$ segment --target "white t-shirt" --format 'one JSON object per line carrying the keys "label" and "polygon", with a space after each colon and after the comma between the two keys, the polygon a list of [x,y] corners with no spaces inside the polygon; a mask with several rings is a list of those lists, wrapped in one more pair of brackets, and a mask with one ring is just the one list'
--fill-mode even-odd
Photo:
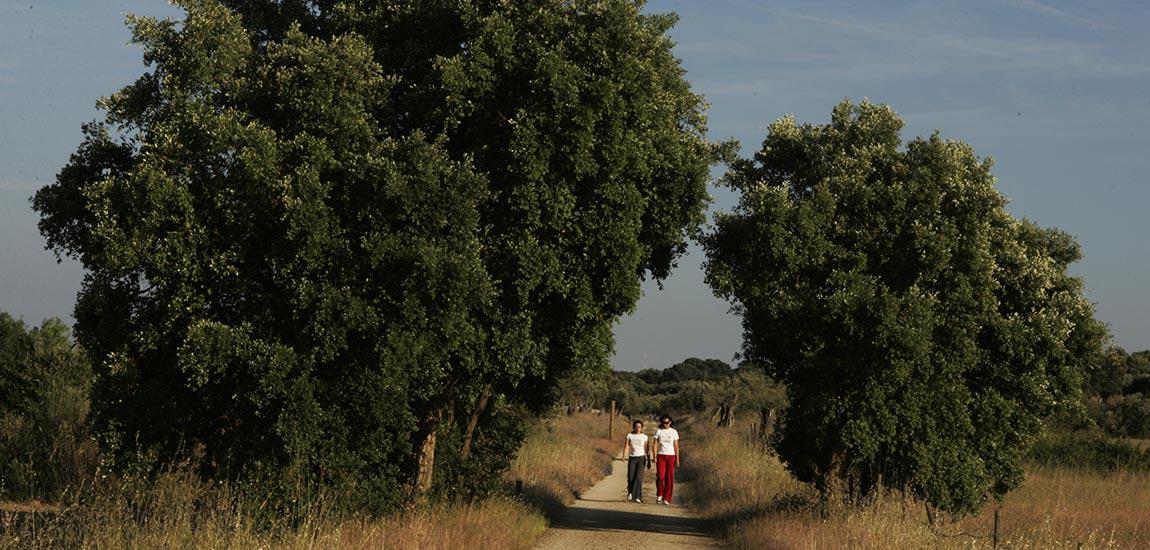
{"label": "white t-shirt", "polygon": [[655,434],[655,439],[658,445],[658,449],[657,454],[662,455],[675,455],[675,449],[674,442],[679,439],[679,433],[673,428],[658,429]]}
{"label": "white t-shirt", "polygon": [[634,433],[627,433],[627,441],[629,449],[629,457],[639,457],[646,456],[646,446],[648,442],[648,436],[643,433],[636,434]]}

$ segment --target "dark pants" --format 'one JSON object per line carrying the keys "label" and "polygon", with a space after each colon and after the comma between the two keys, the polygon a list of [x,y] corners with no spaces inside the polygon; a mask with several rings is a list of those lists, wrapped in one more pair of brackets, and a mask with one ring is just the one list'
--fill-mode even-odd
{"label": "dark pants", "polygon": [[646,456],[639,456],[637,457],[629,457],[628,466],[628,491],[634,499],[642,499],[643,477],[645,466]]}

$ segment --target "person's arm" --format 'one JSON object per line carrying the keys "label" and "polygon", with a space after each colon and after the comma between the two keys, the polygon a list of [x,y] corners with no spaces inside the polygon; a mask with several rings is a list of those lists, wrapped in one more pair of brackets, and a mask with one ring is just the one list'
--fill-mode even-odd
{"label": "person's arm", "polygon": [[679,441],[677,437],[674,442],[675,456],[675,465],[677,468],[680,464],[681,459],[680,458],[680,450]]}
{"label": "person's arm", "polygon": [[623,450],[621,456],[621,460],[626,460],[629,455],[628,451],[629,445],[628,437],[625,435],[624,440]]}

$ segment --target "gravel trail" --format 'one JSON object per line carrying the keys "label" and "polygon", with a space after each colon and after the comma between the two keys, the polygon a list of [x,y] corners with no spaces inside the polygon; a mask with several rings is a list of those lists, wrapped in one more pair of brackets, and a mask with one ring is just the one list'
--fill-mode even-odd
{"label": "gravel trail", "polygon": [[684,504],[684,497],[690,499],[690,484],[677,481],[674,488],[674,504],[667,506],[655,504],[654,466],[646,472],[644,487],[644,504],[639,504],[627,501],[626,494],[627,462],[615,459],[612,464],[612,473],[582,494],[565,512],[558,522],[543,535],[537,548],[541,550],[625,550],[635,550],[641,548],[669,548],[682,549],[715,548],[718,542],[706,534],[701,521]]}

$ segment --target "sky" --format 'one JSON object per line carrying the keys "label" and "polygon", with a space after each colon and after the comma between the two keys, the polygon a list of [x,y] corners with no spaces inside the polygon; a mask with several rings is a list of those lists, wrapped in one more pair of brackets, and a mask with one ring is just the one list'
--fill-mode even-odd
{"label": "sky", "polygon": [[[1084,278],[1099,318],[1109,324],[1115,342],[1131,351],[1150,348],[1150,242],[1146,212],[1150,195],[1150,32],[1150,2],[1025,0],[913,1],[859,1],[649,0],[646,12],[677,12],[681,19],[671,34],[690,81],[710,102],[710,134],[713,139],[738,139],[746,156],[758,149],[770,122],[790,113],[801,122],[826,123],[835,104],[845,98],[888,103],[905,119],[905,139],[939,130],[943,137],[967,141],[980,155],[993,157],[1001,191],[1011,199],[1010,212],[1076,235],[1086,256],[1072,271]],[[129,45],[123,14],[178,15],[178,10],[159,0],[0,0],[0,308],[34,325],[50,315],[68,319],[83,275],[75,262],[59,262],[45,248],[27,198],[52,179],[81,141],[80,124],[100,117],[95,101],[133,80],[144,71],[138,47]],[[691,356],[729,360],[740,350],[741,324],[704,284],[700,250],[693,246],[661,290],[651,281],[635,311],[617,324],[614,366],[619,369],[664,368]],[[725,189],[713,189],[712,210],[729,210],[737,199]]]}

